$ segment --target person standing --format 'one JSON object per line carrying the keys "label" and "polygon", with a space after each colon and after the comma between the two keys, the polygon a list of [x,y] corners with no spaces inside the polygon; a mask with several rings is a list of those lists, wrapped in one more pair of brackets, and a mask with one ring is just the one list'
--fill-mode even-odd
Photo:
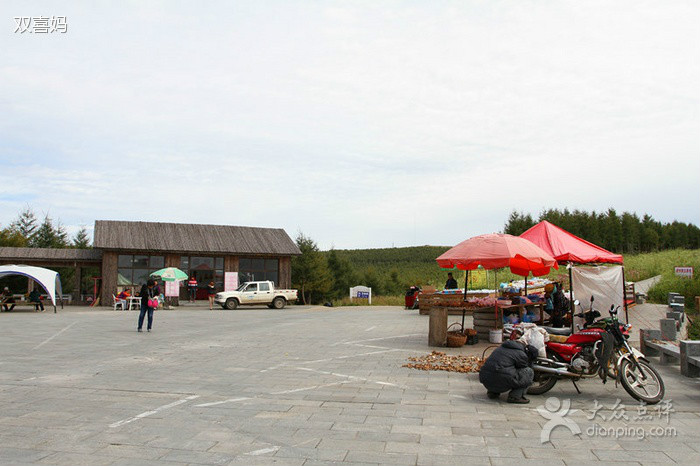
{"label": "person standing", "polygon": [[194,275],[192,275],[188,281],[187,284],[189,295],[189,301],[193,303],[195,302],[198,285],[197,281]]}
{"label": "person standing", "polygon": [[458,287],[457,281],[454,279],[452,273],[448,273],[448,279],[445,285],[445,289],[457,289]]}
{"label": "person standing", "polygon": [[563,291],[563,287],[561,283],[556,283],[552,297],[553,310],[552,319],[552,326],[559,328],[565,327],[566,323],[565,318],[570,309],[569,308],[570,304]]}
{"label": "person standing", "polygon": [[211,280],[207,286],[207,291],[210,309],[211,310],[213,310],[213,306],[216,293],[215,283]]}
{"label": "person standing", "polygon": [[144,318],[147,314],[148,321],[147,324],[147,331],[150,332],[152,328],[153,318],[153,314],[155,307],[153,302],[157,303],[156,297],[154,289],[155,284],[154,280],[150,279],[143,285],[140,292],[141,302],[141,308],[138,320],[138,326],[137,331],[142,333],[142,329]]}
{"label": "person standing", "polygon": [[28,300],[29,302],[34,304],[35,306],[35,311],[41,310],[43,313],[45,309],[43,303],[40,298],[40,293],[37,289],[33,289],[29,294],[28,296]]}

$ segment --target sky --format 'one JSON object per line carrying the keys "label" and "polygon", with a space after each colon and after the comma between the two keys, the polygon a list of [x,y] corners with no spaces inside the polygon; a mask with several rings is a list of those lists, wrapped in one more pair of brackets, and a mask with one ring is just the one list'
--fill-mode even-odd
{"label": "sky", "polygon": [[[284,228],[292,238],[302,231],[324,249],[367,248],[420,245],[452,245],[474,235],[501,231],[512,209],[537,214],[544,208],[633,211],[666,222],[677,220],[700,225],[700,27],[700,1],[596,1],[498,0],[480,1],[98,1],[34,2],[0,0],[0,228],[8,225],[25,206],[61,221],[71,233],[85,225],[91,231],[95,219],[220,224]],[[15,17],[66,16],[68,32],[44,34],[18,33]]]}

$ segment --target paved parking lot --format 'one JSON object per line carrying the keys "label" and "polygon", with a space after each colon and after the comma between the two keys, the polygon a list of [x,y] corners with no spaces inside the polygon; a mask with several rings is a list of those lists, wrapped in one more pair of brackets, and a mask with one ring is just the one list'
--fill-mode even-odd
{"label": "paved parking lot", "polygon": [[[581,382],[581,396],[570,383],[561,383],[550,393],[564,403],[571,398],[572,412],[567,416],[582,432],[576,436],[566,427],[556,427],[548,443],[540,443],[541,430],[549,421],[537,411],[547,397],[534,397],[527,407],[488,400],[476,374],[425,372],[401,367],[409,356],[427,354],[427,317],[396,308],[328,308],[294,307],[279,311],[265,309],[157,311],[153,333],[136,333],[136,313],[75,308],[57,313],[0,313],[0,464],[89,465],[181,465],[185,464],[250,465],[395,464],[399,465],[600,464],[697,464],[700,460],[700,383],[679,377],[677,367],[661,367],[672,404],[644,413],[621,388],[595,380]],[[467,347],[446,351],[456,354],[477,350]],[[643,414],[652,419],[633,420]]]}

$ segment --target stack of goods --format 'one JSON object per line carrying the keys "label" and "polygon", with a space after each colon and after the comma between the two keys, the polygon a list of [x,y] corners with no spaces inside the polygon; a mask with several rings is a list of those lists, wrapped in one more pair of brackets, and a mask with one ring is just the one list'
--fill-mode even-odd
{"label": "stack of goods", "polygon": [[467,299],[467,304],[474,308],[479,308],[490,307],[495,306],[497,299],[491,296],[485,297],[471,297]]}
{"label": "stack of goods", "polygon": [[[474,296],[479,297],[493,295],[495,290],[489,289],[473,289],[467,291],[467,296]],[[437,292],[437,294],[444,295],[453,295],[457,294],[460,295],[464,295],[464,289],[447,289]]]}
{"label": "stack of goods", "polygon": [[481,307],[473,310],[473,326],[477,333],[479,338],[487,342],[489,338],[489,332],[494,329],[499,327],[497,315],[493,307]]}
{"label": "stack of goods", "polygon": [[[500,283],[500,289],[502,294],[507,296],[520,295],[524,292],[525,286],[525,280],[518,280],[505,283]],[[531,278],[527,280],[527,286],[528,292],[543,292],[546,285],[552,283],[551,280],[544,278]]]}
{"label": "stack of goods", "polygon": [[475,307],[480,307],[473,304],[475,300],[478,302],[482,299],[492,300],[484,305],[492,305],[495,298],[491,297],[494,293],[493,290],[469,290],[467,294],[467,301],[464,300],[464,290],[456,289],[454,290],[446,290],[428,295],[423,294],[419,295],[419,309],[427,309],[431,307],[444,307],[464,309],[471,309]]}

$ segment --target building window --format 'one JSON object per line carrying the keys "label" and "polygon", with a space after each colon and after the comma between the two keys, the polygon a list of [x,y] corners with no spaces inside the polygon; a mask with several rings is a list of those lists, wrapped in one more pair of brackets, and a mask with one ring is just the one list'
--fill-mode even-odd
{"label": "building window", "polygon": [[194,276],[197,280],[200,289],[206,287],[212,280],[215,284],[217,290],[223,290],[224,272],[224,257],[194,256],[181,256],[180,263],[180,269],[187,273],[189,277]]}
{"label": "building window", "polygon": [[268,280],[273,282],[278,286],[278,279],[279,259],[252,258],[239,258],[239,282],[254,281],[264,281]]}
{"label": "building window", "polygon": [[164,267],[164,256],[132,255],[118,255],[118,286],[128,286],[145,284],[151,273]]}

